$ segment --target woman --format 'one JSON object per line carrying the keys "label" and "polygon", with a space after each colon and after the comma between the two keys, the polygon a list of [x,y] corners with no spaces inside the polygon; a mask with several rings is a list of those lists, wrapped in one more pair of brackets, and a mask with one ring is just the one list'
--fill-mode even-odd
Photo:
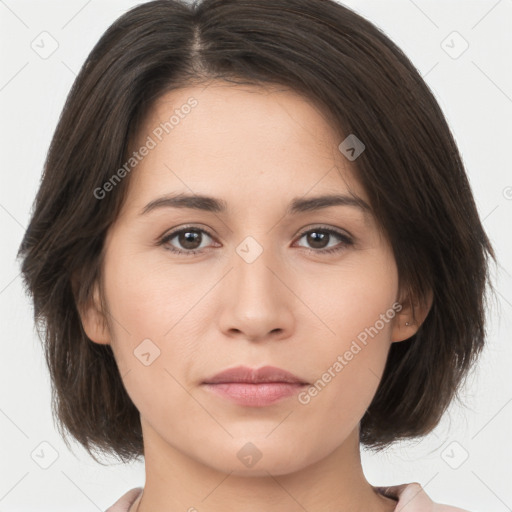
{"label": "woman", "polygon": [[45,322],[47,360],[56,394],[55,411],[61,425],[88,450],[115,454],[125,461],[144,456],[146,486],[128,491],[108,511],[191,510],[291,510],[456,511],[454,507],[435,505],[417,483],[375,488],[365,479],[360,460],[360,444],[379,450],[398,440],[424,436],[436,426],[484,344],[484,294],[488,281],[488,259],[495,256],[480,221],[458,150],[440,108],[419,74],[402,52],[370,22],[331,0],[205,0],[189,6],[176,0],[156,0],[130,10],[108,29],[87,59],[72,88],[52,142],[31,222],[20,248],[25,282],[34,299],[36,320]]}

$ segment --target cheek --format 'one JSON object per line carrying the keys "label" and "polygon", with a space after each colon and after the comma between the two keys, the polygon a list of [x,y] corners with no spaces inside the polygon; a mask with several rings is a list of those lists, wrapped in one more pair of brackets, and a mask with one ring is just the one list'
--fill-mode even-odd
{"label": "cheek", "polygon": [[[121,375],[126,375],[133,370],[128,381],[133,382],[138,378],[153,379],[155,371],[163,372],[158,367],[165,361],[174,360],[180,347],[167,343],[165,335],[184,314],[181,310],[186,299],[181,294],[187,290],[180,290],[180,282],[170,276],[164,279],[164,270],[146,261],[142,261],[142,257],[129,250],[123,250],[119,247],[110,247],[111,251],[106,256],[104,270],[104,279],[112,339],[111,343]],[[175,297],[183,297],[179,301]],[[139,384],[144,387],[144,381]]]}
{"label": "cheek", "polygon": [[[324,279],[320,288],[314,299],[317,306],[323,313],[326,323],[330,328],[329,336],[336,345],[341,349],[359,336],[363,338],[369,329],[373,332],[376,339],[382,340],[391,337],[391,321],[395,314],[392,307],[396,300],[398,289],[398,275],[394,261],[387,252],[376,252],[356,254],[350,265],[342,266],[336,272],[331,274],[328,279]],[[374,331],[376,326],[378,334]]]}
{"label": "cheek", "polygon": [[[321,354],[316,355],[317,377],[298,399],[309,410],[314,411],[315,423],[337,425],[339,429],[333,436],[339,440],[343,439],[359,422],[372,401],[381,380],[390,346],[391,320],[387,323],[379,318],[379,312],[376,317],[368,313],[364,315],[370,327],[362,327],[361,320],[337,324],[338,336],[334,343],[326,345]],[[333,439],[327,436],[325,442]]]}
{"label": "cheek", "polygon": [[[126,376],[126,388],[138,408],[150,407],[157,400],[166,405],[171,395],[176,400],[183,395],[183,389],[172,377],[187,383],[191,377],[197,360],[198,346],[204,337],[205,323],[200,321],[205,315],[204,309],[209,302],[200,300],[212,286],[208,274],[199,276],[192,265],[171,265],[166,257],[157,251],[142,252],[126,244],[112,244],[105,260],[104,268],[106,296],[111,314],[112,346],[121,376]],[[185,393],[183,400],[191,398]]]}
{"label": "cheek", "polygon": [[314,396],[318,395],[325,406],[325,410],[331,410],[333,415],[361,415],[371,402],[381,378],[391,343],[391,334],[396,315],[396,301],[398,285],[398,277],[396,267],[392,259],[384,258],[363,265],[362,257],[361,266],[353,265],[350,269],[345,268],[323,284],[321,293],[316,296],[317,307],[323,312],[322,317],[329,329],[323,329],[325,336],[325,343],[318,344],[317,361],[321,364],[317,366],[318,376],[310,401],[317,400]]}
{"label": "cheek", "polygon": [[172,425],[172,415],[178,409],[184,410],[190,401],[190,396],[180,383],[184,380],[180,372],[187,372],[187,364],[193,357],[195,347],[187,342],[186,336],[177,336],[178,331],[183,332],[187,324],[179,320],[186,316],[194,297],[194,287],[190,287],[190,281],[179,277],[179,269],[163,268],[161,262],[149,262],[140,255],[118,247],[105,261],[105,288],[111,316],[110,322],[113,332],[112,347],[126,391],[141,414],[148,418],[159,419],[165,424]]}
{"label": "cheek", "polygon": [[184,283],[179,267],[163,266],[162,260],[154,261],[150,258],[127,248],[120,248],[112,247],[112,251],[105,263],[105,281],[107,292],[107,297],[112,314],[117,321],[116,331],[123,327],[135,336],[161,338],[172,326],[176,318],[180,318],[180,311],[193,291],[190,282]]}

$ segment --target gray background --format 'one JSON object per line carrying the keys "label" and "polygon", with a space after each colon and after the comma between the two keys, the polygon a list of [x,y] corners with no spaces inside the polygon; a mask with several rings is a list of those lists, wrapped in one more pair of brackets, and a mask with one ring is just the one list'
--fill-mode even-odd
{"label": "gray background", "polygon": [[[488,345],[478,367],[462,392],[465,407],[454,403],[437,429],[421,441],[398,444],[380,455],[363,452],[363,463],[368,480],[376,486],[419,481],[435,501],[457,505],[473,512],[512,511],[511,460],[512,395],[510,330],[512,322],[512,247],[510,231],[512,216],[512,176],[509,153],[512,136],[512,73],[510,63],[512,51],[512,0],[447,1],[407,0],[351,0],[344,3],[377,25],[404,50],[428,83],[444,111],[461,150],[481,217],[501,262],[494,276],[499,301],[489,313]],[[85,58],[107,27],[122,13],[140,2],[87,0],[44,1],[0,0],[1,64],[0,68],[1,150],[0,222],[2,239],[0,254],[1,373],[0,402],[0,511],[103,511],[129,489],[144,484],[143,464],[99,466],[76,443],[71,453],[58,435],[51,417],[49,378],[32,318],[32,306],[24,293],[15,254],[26,228],[48,146],[68,91]]]}

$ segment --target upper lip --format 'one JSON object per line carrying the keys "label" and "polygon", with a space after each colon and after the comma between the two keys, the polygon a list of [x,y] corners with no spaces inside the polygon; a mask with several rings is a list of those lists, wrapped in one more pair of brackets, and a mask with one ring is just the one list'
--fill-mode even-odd
{"label": "upper lip", "polygon": [[244,366],[237,366],[223,371],[204,381],[205,384],[241,382],[250,383],[258,383],[279,382],[290,383],[309,384],[286,370],[271,366],[266,366],[256,369]]}

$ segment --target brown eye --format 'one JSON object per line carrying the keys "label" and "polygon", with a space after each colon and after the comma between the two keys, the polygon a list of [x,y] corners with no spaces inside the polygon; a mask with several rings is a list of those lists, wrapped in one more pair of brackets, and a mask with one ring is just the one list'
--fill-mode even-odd
{"label": "brown eye", "polygon": [[[311,229],[302,233],[299,239],[306,237],[306,243],[312,247],[310,248],[306,247],[307,250],[314,253],[332,253],[340,251],[353,244],[353,240],[345,234],[329,228],[322,228],[320,227]],[[334,237],[341,241],[341,243],[331,248],[327,248],[329,243]]]}
{"label": "brown eye", "polygon": [[[206,234],[208,238],[212,238],[208,232],[202,229],[193,227],[186,228],[183,228],[172,232],[161,239],[160,244],[165,246],[169,251],[187,255],[192,255],[201,252],[204,247],[201,247],[201,243],[203,242],[204,238],[203,234]],[[175,240],[175,241],[172,245],[170,240]]]}

